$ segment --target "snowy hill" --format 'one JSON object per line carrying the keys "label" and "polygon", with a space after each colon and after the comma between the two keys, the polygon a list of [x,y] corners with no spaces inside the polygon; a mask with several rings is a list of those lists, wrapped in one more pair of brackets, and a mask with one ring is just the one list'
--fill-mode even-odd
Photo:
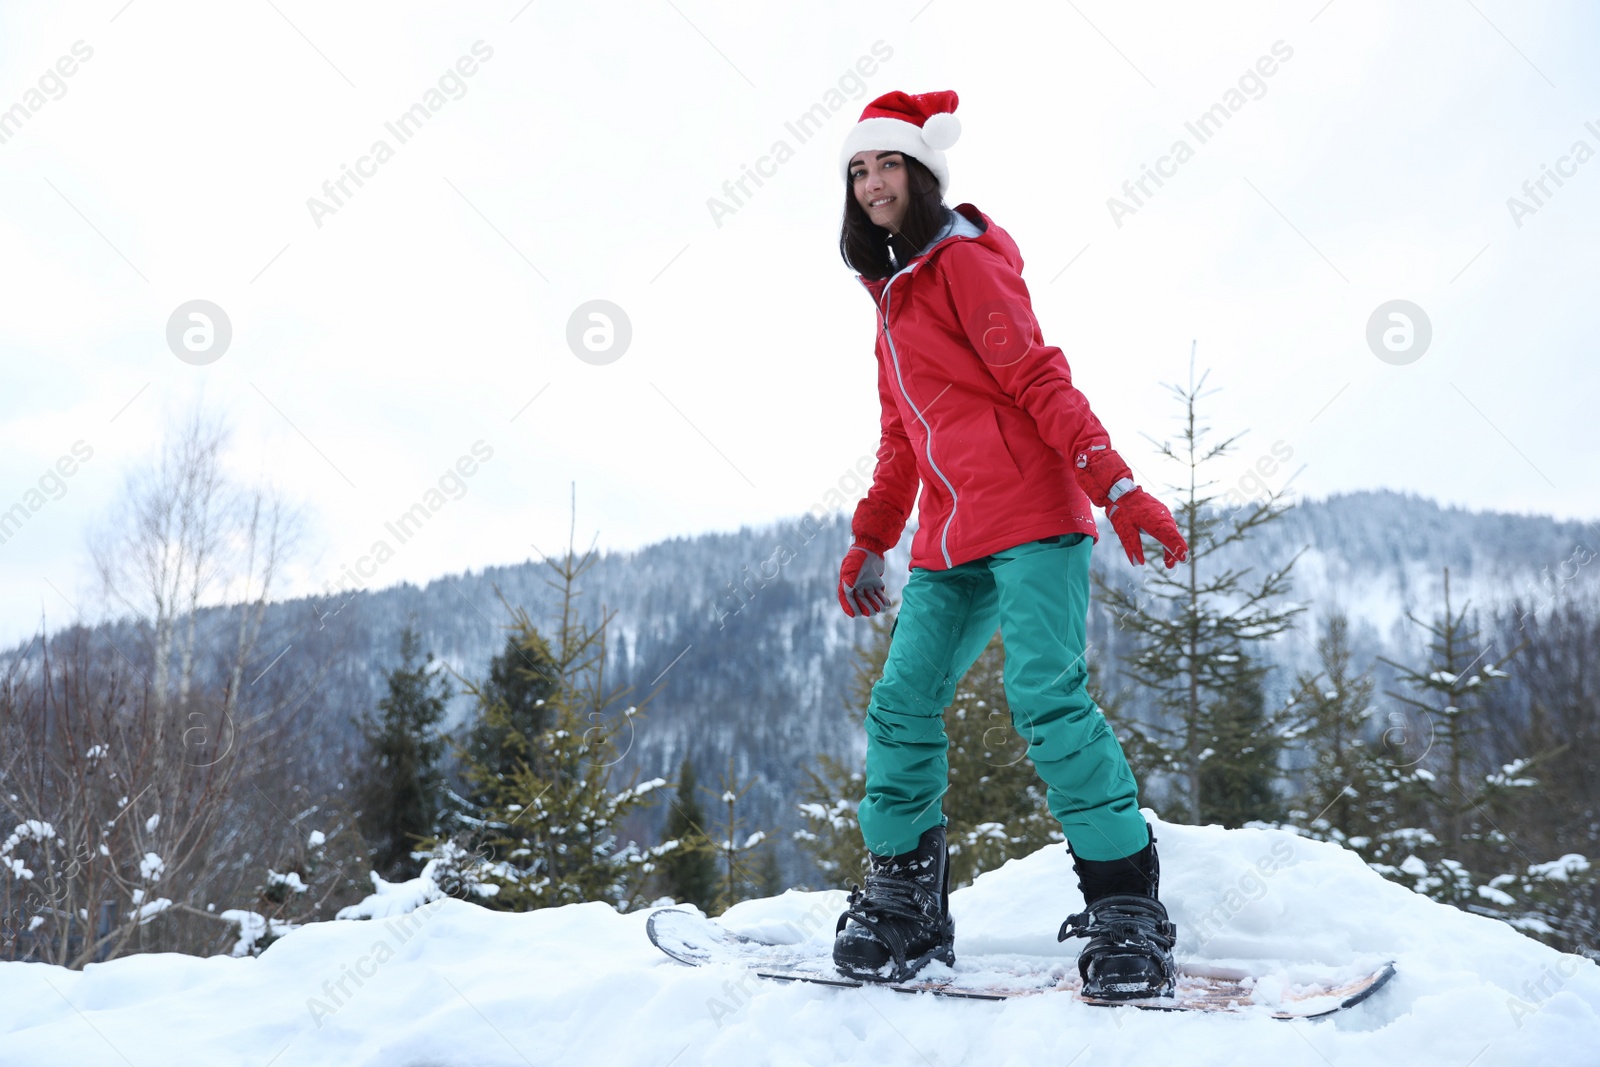
{"label": "snowy hill", "polygon": [[[1501,923],[1437,904],[1382,879],[1341,849],[1276,831],[1158,824],[1166,898],[1180,933],[1177,956],[1250,968],[1277,959],[1292,977],[1395,960],[1397,976],[1371,999],[1327,1021],[1286,1023],[1272,1020],[1265,1005],[1242,1018],[1100,1009],[1048,994],[999,1004],[750,981],[732,967],[688,968],[665,958],[645,940],[643,913],[620,915],[598,903],[513,915],[447,899],[406,918],[318,923],[290,933],[256,958],[133,956],[74,972],[39,964],[0,963],[0,1064],[208,1064],[432,1067],[531,1064],[828,1064],[1094,1064],[1473,1064],[1594,1063],[1600,1027],[1600,966],[1529,940]],[[1080,904],[1065,851],[1055,846],[987,874],[953,896],[958,957],[988,952],[1069,955],[1053,938],[1059,921]],[[738,905],[723,918],[729,926],[769,936],[830,938],[842,894],[794,892]]]}

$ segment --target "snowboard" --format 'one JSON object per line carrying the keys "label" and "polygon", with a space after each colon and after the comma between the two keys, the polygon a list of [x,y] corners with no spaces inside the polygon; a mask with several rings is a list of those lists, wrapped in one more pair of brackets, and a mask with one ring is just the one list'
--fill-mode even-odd
{"label": "snowboard", "polygon": [[831,943],[776,944],[740,935],[694,912],[669,907],[655,911],[646,920],[650,941],[667,956],[692,967],[734,963],[748,968],[760,978],[783,982],[803,982],[843,988],[881,985],[900,993],[928,993],[945,997],[993,1001],[1043,994],[1065,994],[1084,1004],[1162,1011],[1195,1011],[1229,1014],[1266,1014],[1281,1020],[1322,1018],[1360,1003],[1381,988],[1396,973],[1392,961],[1371,970],[1348,971],[1316,981],[1292,981],[1269,966],[1259,973],[1190,961],[1180,965],[1174,997],[1124,1001],[1100,1000],[1083,996],[1075,957],[1007,955],[958,956],[954,969],[934,962],[912,979],[901,983],[865,983],[838,973],[831,960]]}

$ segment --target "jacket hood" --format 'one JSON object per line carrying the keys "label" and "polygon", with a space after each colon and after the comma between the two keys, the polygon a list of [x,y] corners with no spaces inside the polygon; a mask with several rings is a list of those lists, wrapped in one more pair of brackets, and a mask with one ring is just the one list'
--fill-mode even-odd
{"label": "jacket hood", "polygon": [[906,265],[889,278],[870,280],[858,275],[858,279],[877,301],[889,283],[903,275],[914,274],[923,264],[932,260],[945,248],[956,241],[971,240],[994,251],[1019,275],[1024,265],[1019,248],[1009,234],[973,205],[964,202],[949,212],[950,217],[937,236],[916,256]]}

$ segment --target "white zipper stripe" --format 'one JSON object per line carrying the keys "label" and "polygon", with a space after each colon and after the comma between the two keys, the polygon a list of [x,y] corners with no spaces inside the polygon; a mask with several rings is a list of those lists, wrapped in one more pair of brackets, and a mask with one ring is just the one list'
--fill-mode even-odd
{"label": "white zipper stripe", "polygon": [[952,566],[951,559],[947,546],[948,529],[956,513],[959,500],[953,485],[934,461],[932,453],[932,427],[921,411],[910,399],[904,383],[898,356],[887,321],[889,306],[892,302],[892,277],[885,287],[883,304],[881,308],[883,329],[895,368],[896,379],[905,400],[925,429],[926,435],[925,451],[929,464],[949,491],[952,499],[952,507],[940,534],[940,550],[947,568]]}

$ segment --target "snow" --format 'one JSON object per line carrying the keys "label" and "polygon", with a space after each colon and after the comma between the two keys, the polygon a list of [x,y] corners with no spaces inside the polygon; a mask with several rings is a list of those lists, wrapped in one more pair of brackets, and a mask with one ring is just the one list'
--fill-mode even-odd
{"label": "snow", "polygon": [[239,937],[229,953],[234,957],[248,957],[254,949],[258,941],[270,937],[275,938],[297,929],[296,925],[267,917],[253,911],[230,909],[220,912],[220,917],[235,924],[239,930]]}
{"label": "snow", "polygon": [[[1368,1002],[1324,1022],[1281,1023],[1259,1014],[1225,1018],[1093,1008],[1050,995],[990,1004],[762,981],[732,967],[687,968],[662,956],[644,938],[644,913],[621,914],[597,903],[513,915],[427,894],[411,883],[379,889],[363,908],[371,920],[313,923],[285,933],[257,958],[138,955],[73,971],[40,964],[0,963],[0,1063],[157,1063],[310,1065],[723,1064],[1186,1064],[1506,1064],[1578,1061],[1600,1031],[1600,967],[1534,942],[1497,921],[1440,905],[1376,876],[1351,853],[1276,830],[1157,825],[1167,902],[1179,930],[1178,957],[1248,968],[1281,959],[1279,984],[1396,961],[1397,976]],[[993,952],[1070,956],[1078,943],[1057,944],[1057,925],[1080,903],[1066,850],[1055,845],[989,873],[953,896],[958,955]],[[739,932],[789,941],[830,939],[844,894],[792,892],[735,906],[723,920]]]}
{"label": "snow", "polygon": [[343,920],[374,920],[407,914],[438,899],[440,894],[437,884],[430,879],[419,878],[397,883],[387,882],[374,872],[370,875],[376,891],[360,903],[341,909],[336,918]]}
{"label": "snow", "polygon": [[1515,899],[1504,891],[1489,885],[1480,885],[1477,889],[1478,896],[1498,905],[1507,906],[1515,905]]}
{"label": "snow", "polygon": [[18,843],[30,840],[42,843],[54,838],[59,845],[65,847],[65,841],[59,837],[52,824],[40,820],[28,819],[16,825],[14,830],[0,847],[0,853],[10,852]]}
{"label": "snow", "polygon": [[169,898],[158,898],[142,904],[130,913],[130,917],[135,919],[140,925],[147,923],[174,904]]}
{"label": "snow", "polygon": [[298,872],[292,871],[281,874],[268,868],[267,883],[269,887],[282,886],[290,892],[299,893],[306,893],[309,888],[302,880]]}
{"label": "snow", "polygon": [[1530,865],[1528,869],[1530,876],[1566,882],[1571,875],[1586,872],[1590,867],[1588,860],[1580,854],[1566,854],[1558,859],[1547,863]]}

